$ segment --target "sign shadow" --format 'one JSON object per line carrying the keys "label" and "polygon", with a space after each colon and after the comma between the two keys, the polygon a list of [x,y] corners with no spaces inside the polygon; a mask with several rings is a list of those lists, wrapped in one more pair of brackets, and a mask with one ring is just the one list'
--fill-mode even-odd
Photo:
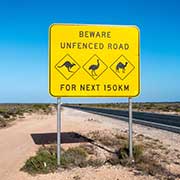
{"label": "sign shadow", "polygon": [[[31,136],[35,144],[40,145],[52,144],[56,144],[57,142],[57,133],[34,133],[32,134],[31,135]],[[61,135],[61,144],[74,143],[81,143],[88,142],[92,143],[94,141],[90,139],[77,133],[73,132],[62,132]]]}

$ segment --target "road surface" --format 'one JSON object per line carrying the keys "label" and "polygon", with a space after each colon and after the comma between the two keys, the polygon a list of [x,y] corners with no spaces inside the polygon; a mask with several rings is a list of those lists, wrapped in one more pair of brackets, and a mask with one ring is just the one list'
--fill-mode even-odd
{"label": "road surface", "polygon": [[[133,112],[133,122],[135,123],[144,125],[161,129],[166,130],[177,133],[180,133],[180,116],[176,115],[169,115],[153,113],[141,112]],[[103,108],[83,107],[75,106],[67,106],[69,107],[93,113],[102,115],[119,119],[126,121],[128,121],[128,111],[122,110],[111,109]]]}

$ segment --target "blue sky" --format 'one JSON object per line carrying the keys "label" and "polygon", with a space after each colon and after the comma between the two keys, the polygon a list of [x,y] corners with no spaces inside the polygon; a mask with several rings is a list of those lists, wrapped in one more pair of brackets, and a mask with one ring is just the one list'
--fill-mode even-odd
{"label": "blue sky", "polygon": [[[53,23],[71,23],[100,24],[135,25],[139,26],[141,33],[141,94],[133,101],[180,101],[180,11],[180,1],[176,0],[167,1],[161,0],[153,0],[149,1],[143,0],[134,1],[106,0],[101,1],[95,0],[88,1],[80,0],[62,0],[52,1],[19,0],[13,1],[7,0],[5,1],[0,1],[0,22],[1,26],[0,31],[0,103],[7,102],[56,102],[55,98],[51,98],[48,93],[48,27]],[[90,99],[86,98],[74,99],[63,99],[63,102],[97,102],[96,99]],[[100,98],[98,102],[112,102],[126,101],[125,99],[111,98]]]}

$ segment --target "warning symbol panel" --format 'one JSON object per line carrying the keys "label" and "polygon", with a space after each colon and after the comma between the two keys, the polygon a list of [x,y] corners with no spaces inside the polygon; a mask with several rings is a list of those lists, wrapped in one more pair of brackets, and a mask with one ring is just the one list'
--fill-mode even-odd
{"label": "warning symbol panel", "polygon": [[84,64],[83,69],[95,80],[99,78],[106,70],[108,68],[106,64],[95,54],[96,55],[94,55]]}
{"label": "warning symbol panel", "polygon": [[121,55],[110,67],[113,72],[122,80],[124,80],[133,70],[135,68],[133,64],[123,55]]}
{"label": "warning symbol panel", "polygon": [[65,79],[69,80],[80,68],[79,64],[68,54],[64,56],[55,66],[55,67],[58,71]]}
{"label": "warning symbol panel", "polygon": [[51,96],[56,97],[130,97],[134,97],[139,95],[140,91],[140,30],[135,26],[123,26],[101,25],[70,24],[52,24],[49,29],[49,92]]}

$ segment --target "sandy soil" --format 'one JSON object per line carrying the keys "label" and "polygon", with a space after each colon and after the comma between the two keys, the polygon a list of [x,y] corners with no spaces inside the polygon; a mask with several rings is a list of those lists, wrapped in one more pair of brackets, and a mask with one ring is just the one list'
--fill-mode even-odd
{"label": "sandy soil", "polygon": [[[23,166],[23,165],[27,158],[35,154],[36,151],[40,145],[36,145],[31,136],[31,134],[42,133],[56,133],[56,115],[55,113],[51,115],[34,114],[25,116],[25,119],[18,120],[13,126],[4,129],[0,129],[0,175],[1,179],[6,180],[13,180],[11,179],[23,180],[25,179],[30,180],[34,179],[39,180],[51,179],[56,180],[56,179],[69,180],[97,180],[95,179],[102,180],[133,180],[155,179],[150,176],[135,176],[131,169],[125,168],[121,166],[116,166],[112,167],[107,165],[99,168],[94,168],[90,167],[86,168],[75,168],[70,171],[61,171],[53,174],[32,176],[18,170]],[[121,121],[110,118],[100,116],[67,108],[64,108],[62,115],[62,132],[75,132],[83,134],[93,130],[113,130],[111,129],[120,130],[127,130],[128,126],[126,122]],[[153,138],[158,139],[171,149],[180,149],[180,135],[173,133],[143,126],[139,125],[134,125],[133,130],[135,133],[142,134],[145,136]],[[179,165],[178,167],[169,165],[169,168],[178,173],[180,173]],[[67,147],[73,144],[64,143],[62,146],[66,148]],[[89,121],[89,119],[93,119],[93,121]]]}

